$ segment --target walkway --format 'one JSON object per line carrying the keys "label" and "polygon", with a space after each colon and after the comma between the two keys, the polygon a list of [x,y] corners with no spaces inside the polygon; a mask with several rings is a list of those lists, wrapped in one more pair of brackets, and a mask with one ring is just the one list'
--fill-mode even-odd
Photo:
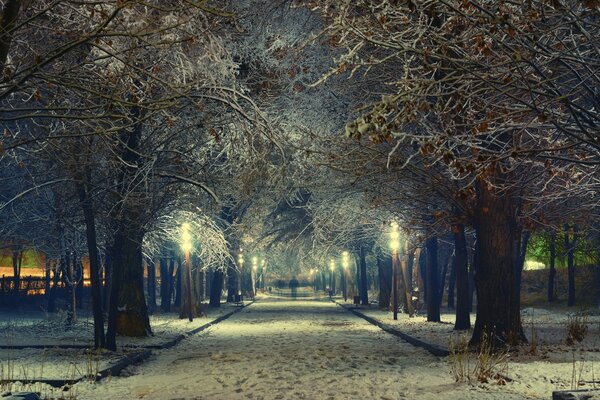
{"label": "walkway", "polygon": [[[439,393],[455,391],[453,398],[467,398],[468,388],[456,386],[453,382],[447,361],[438,359],[373,326],[326,300],[295,300],[268,298],[260,301],[202,334],[188,338],[174,348],[159,352],[144,364],[126,371],[130,376],[119,377],[95,385],[77,384],[77,398],[120,399],[342,399],[439,399]],[[505,392],[503,398],[512,398]]]}

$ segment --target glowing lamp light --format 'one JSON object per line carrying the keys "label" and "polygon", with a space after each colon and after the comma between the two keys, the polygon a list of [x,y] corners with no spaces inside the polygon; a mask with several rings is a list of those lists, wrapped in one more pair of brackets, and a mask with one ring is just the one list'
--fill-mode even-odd
{"label": "glowing lamp light", "polygon": [[346,251],[345,250],[342,254],[342,261],[343,267],[344,269],[348,269],[349,263],[349,253]]}
{"label": "glowing lamp light", "polygon": [[389,246],[392,251],[396,251],[399,249],[400,245],[400,233],[398,228],[398,224],[394,221],[391,225],[390,238]]}
{"label": "glowing lamp light", "polygon": [[331,259],[330,262],[330,270],[333,272],[335,268],[335,263],[333,259]]}
{"label": "glowing lamp light", "polygon": [[192,247],[191,239],[192,239],[191,235],[189,231],[191,226],[187,223],[185,223],[181,225],[181,241],[180,245],[182,250],[187,253],[187,252],[191,251]]}

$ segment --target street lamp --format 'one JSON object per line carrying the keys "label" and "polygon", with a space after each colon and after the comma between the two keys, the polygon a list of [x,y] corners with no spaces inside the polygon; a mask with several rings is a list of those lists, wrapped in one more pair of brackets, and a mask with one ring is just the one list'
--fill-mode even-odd
{"label": "street lamp", "polygon": [[256,285],[256,274],[258,267],[258,257],[256,256],[254,256],[252,260],[253,264],[252,272],[251,274],[252,292],[253,298],[255,297]]}
{"label": "street lamp", "polygon": [[397,275],[398,252],[400,245],[400,235],[397,222],[392,222],[391,226],[390,235],[390,240],[389,244],[392,251],[393,273],[393,319],[397,321],[398,305],[398,298]]}
{"label": "street lamp", "polygon": [[266,259],[263,259],[262,262],[262,285],[263,293],[265,292],[266,286]]}
{"label": "street lamp", "polygon": [[343,275],[344,280],[343,281],[344,302],[345,301],[346,303],[347,299],[347,273],[349,265],[349,255],[347,251],[344,251],[342,254]]}
{"label": "street lamp", "polygon": [[335,279],[334,277],[335,263],[334,259],[330,259],[330,272],[331,270],[330,277],[330,291],[331,295],[335,294]]}
{"label": "street lamp", "polygon": [[239,272],[239,278],[237,283],[238,287],[238,291],[239,301],[243,301],[242,293],[243,283],[243,268],[244,260],[243,251],[241,248],[238,256]]}
{"label": "street lamp", "polygon": [[193,320],[193,313],[192,309],[193,305],[192,290],[192,279],[190,263],[190,252],[192,248],[190,229],[190,225],[188,223],[184,223],[181,227],[181,248],[185,255],[187,275],[187,281],[188,303],[188,318],[191,323]]}

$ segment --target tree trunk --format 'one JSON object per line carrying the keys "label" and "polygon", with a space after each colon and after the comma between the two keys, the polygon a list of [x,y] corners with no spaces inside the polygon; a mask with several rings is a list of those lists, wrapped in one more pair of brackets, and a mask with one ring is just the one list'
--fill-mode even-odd
{"label": "tree trunk", "polygon": [[155,261],[149,258],[145,261],[147,261],[147,281],[148,303],[148,314],[150,315],[154,314],[156,307],[156,268]]}
{"label": "tree trunk", "polygon": [[426,284],[427,306],[427,322],[440,322],[440,303],[438,299],[439,288],[438,287],[438,278],[439,274],[438,269],[438,242],[437,237],[432,237],[427,239],[425,244],[427,249],[426,260]]}
{"label": "tree trunk", "polygon": [[438,285],[439,285],[438,300],[438,301],[440,305],[440,308],[443,300],[443,295],[446,284],[446,277],[448,274],[448,269],[453,260],[453,256],[450,254],[446,260],[443,264],[443,268]]}
{"label": "tree trunk", "polygon": [[474,249],[474,243],[472,247],[470,244],[467,248],[467,257],[470,253],[469,261],[470,260],[468,268],[468,282],[469,290],[468,288],[469,294],[469,312],[472,313],[474,308],[473,303],[474,303],[476,287],[475,282],[475,272],[477,268],[476,263],[476,255]]}
{"label": "tree trunk", "polygon": [[420,284],[419,290],[420,294],[423,304],[427,304],[428,298],[427,265],[427,251],[426,247],[421,249],[419,258],[418,263],[419,280]]}
{"label": "tree trunk", "polygon": [[[556,271],[555,267],[556,255],[556,232],[553,228],[550,232],[550,242],[549,246],[550,258],[550,266],[548,278],[548,290],[547,294],[548,302],[551,303],[555,300],[555,279]],[[599,295],[599,306],[600,304],[600,293]]]}
{"label": "tree trunk", "polygon": [[182,307],[181,306],[182,292],[182,278],[183,266],[182,262],[180,258],[177,258],[177,266],[176,275],[174,279],[175,281],[175,293],[174,306],[178,308]]}
{"label": "tree trunk", "polygon": [[475,278],[477,294],[477,315],[471,343],[478,344],[485,338],[497,344],[516,344],[522,341],[526,341],[521,324],[518,294],[515,289],[515,262],[518,250],[516,246],[519,231],[516,219],[516,214],[514,202],[510,194],[504,194],[500,197],[493,194],[488,186],[482,182],[478,182],[477,190],[478,200],[475,219],[475,227],[477,235],[475,254],[476,263]]}
{"label": "tree trunk", "polygon": [[447,306],[450,310],[455,308],[455,300],[456,278],[456,249],[455,253],[452,258],[452,262],[450,266],[450,273],[448,281],[448,287]]}
{"label": "tree trunk", "polygon": [[368,296],[367,268],[366,259],[366,255],[363,246],[360,246],[359,252],[360,268],[360,273],[359,290],[360,300],[362,305],[369,305]]}
{"label": "tree trunk", "polygon": [[212,307],[220,307],[223,282],[224,275],[222,271],[214,271],[212,275],[213,275],[211,282],[210,289],[210,298],[209,305]]}
{"label": "tree trunk", "polygon": [[2,33],[0,36],[0,71],[4,71],[6,62],[11,45],[11,43],[19,14],[21,6],[21,0],[5,0],[0,14],[0,29]]}
{"label": "tree trunk", "polygon": [[521,290],[522,274],[524,267],[528,242],[530,237],[530,232],[526,231],[521,233],[520,243],[518,243],[518,254],[517,259],[515,263],[515,289],[517,297],[518,304],[518,308],[520,311],[520,296]]}
{"label": "tree trunk", "polygon": [[66,320],[67,327],[72,327],[74,320],[74,304],[73,297],[74,299],[73,270],[70,252],[65,250],[64,256],[64,260],[61,260],[61,266],[63,269],[63,279],[65,287]]}
{"label": "tree trunk", "polygon": [[568,306],[575,306],[575,274],[574,255],[575,249],[577,245],[577,236],[578,228],[577,224],[573,224],[573,236],[571,241],[569,238],[569,224],[565,224],[565,244],[567,252],[568,274]]}
{"label": "tree trunk", "polygon": [[454,330],[461,330],[470,329],[470,299],[469,286],[468,257],[465,234],[465,228],[463,224],[454,225],[453,229],[455,248],[454,266],[456,278],[456,316]]}
{"label": "tree trunk", "polygon": [[[89,189],[83,182],[78,182],[76,186],[81,207],[83,211],[86,228],[86,236],[90,267],[90,275],[92,298],[92,308],[94,324],[94,345],[96,349],[105,347],[104,318],[102,308],[102,296],[101,298],[102,285],[99,274],[100,269],[98,248],[95,223],[95,213]],[[83,287],[83,270],[82,273],[82,280],[81,284]],[[89,174],[86,178],[89,178]]]}
{"label": "tree trunk", "polygon": [[161,309],[162,312],[170,312],[170,301],[169,292],[170,280],[168,260],[164,257],[159,259],[160,277],[160,287]]}
{"label": "tree trunk", "polygon": [[143,237],[141,229],[134,223],[137,219],[134,215],[131,219],[120,221],[120,225],[114,235],[114,241],[112,249],[113,281],[109,311],[107,335],[107,349],[116,350],[116,333],[125,336],[141,337],[150,335],[151,331],[145,298],[143,279],[143,258],[141,245]]}
{"label": "tree trunk", "polygon": [[[232,261],[229,261],[227,267],[227,295],[226,302],[231,303],[235,301],[236,290],[237,282],[236,283],[238,272],[237,274],[237,269],[235,265]],[[242,286],[242,293],[244,292],[244,288]]]}
{"label": "tree trunk", "polygon": [[14,282],[13,290],[14,290],[13,294],[15,301],[19,298],[21,278],[21,264],[19,261],[22,257],[23,249],[13,249],[12,254],[13,276],[13,284]]}
{"label": "tree trunk", "polygon": [[103,303],[103,309],[107,314],[110,306],[110,297],[112,282],[112,261],[110,257],[110,249],[106,248],[105,247],[104,266],[104,280]]}
{"label": "tree trunk", "polygon": [[185,261],[180,265],[181,272],[180,277],[181,275],[181,304],[179,318],[182,319],[187,317],[191,323],[194,317],[198,316],[195,300],[194,289],[191,270],[190,257],[189,253],[185,255]]}

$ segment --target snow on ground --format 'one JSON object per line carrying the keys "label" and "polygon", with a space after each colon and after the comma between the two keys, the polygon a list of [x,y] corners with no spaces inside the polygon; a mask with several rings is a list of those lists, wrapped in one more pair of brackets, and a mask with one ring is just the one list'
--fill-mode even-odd
{"label": "snow on ground", "polygon": [[[120,377],[113,377],[96,383],[80,382],[70,390],[79,399],[299,399],[439,399],[442,393],[444,399],[548,399],[553,390],[570,389],[573,369],[572,352],[569,360],[545,359],[543,353],[536,356],[511,355],[503,373],[513,380],[502,386],[492,382],[485,384],[454,383],[449,359],[436,357],[385,332],[326,300],[297,299],[265,298],[224,321],[199,334],[187,338],[174,348],[157,351],[142,364],[127,368]],[[439,342],[453,334],[451,324],[432,324],[401,318],[402,328],[419,326],[424,338],[438,337]],[[593,380],[592,369],[595,364],[587,359],[585,363],[575,362],[576,372],[584,380]],[[389,314],[369,310],[368,313],[384,318]],[[50,388],[37,385],[36,389],[49,395]],[[555,323],[560,324],[565,319],[555,315]]]}
{"label": "snow on ground", "polygon": [[125,355],[139,347],[154,345],[160,345],[203,325],[233,310],[234,306],[224,304],[220,309],[209,309],[209,315],[194,319],[193,323],[185,319],[180,319],[176,313],[158,314],[150,317],[153,336],[145,338],[136,338],[118,337],[117,342],[120,349],[115,353],[107,351],[99,352],[87,349],[61,349],[56,346],[72,345],[93,346],[93,325],[90,316],[84,314],[70,329],[65,329],[65,314],[61,313],[48,317],[38,313],[26,313],[22,314],[4,313],[0,318],[0,346],[25,346],[29,345],[48,346],[44,349],[34,348],[19,349],[9,348],[0,349],[0,381],[21,379],[25,381],[33,381],[39,379],[73,380],[81,377],[94,375],[100,370],[112,365]]}

